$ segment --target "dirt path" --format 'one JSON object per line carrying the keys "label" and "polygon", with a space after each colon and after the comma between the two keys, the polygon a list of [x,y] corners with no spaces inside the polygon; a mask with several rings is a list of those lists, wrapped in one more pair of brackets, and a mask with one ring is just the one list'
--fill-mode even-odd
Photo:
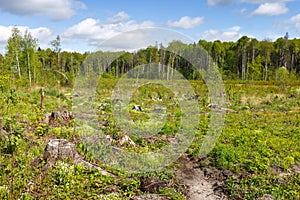
{"label": "dirt path", "polygon": [[187,188],[188,192],[187,193],[187,199],[192,200],[226,200],[228,199],[224,193],[222,191],[221,184],[219,181],[210,179],[205,176],[204,171],[199,168],[196,167],[194,163],[190,161],[185,159],[185,160],[181,162],[182,164],[180,168],[176,173],[177,179],[181,181]]}
{"label": "dirt path", "polygon": [[203,200],[201,199],[210,200],[224,200],[228,198],[222,193],[223,192],[217,190],[217,187],[215,183],[211,182],[205,178],[203,171],[197,169],[193,171],[195,172],[194,173],[193,177],[183,175],[182,179],[185,185],[188,186],[189,190],[188,195],[190,200]]}

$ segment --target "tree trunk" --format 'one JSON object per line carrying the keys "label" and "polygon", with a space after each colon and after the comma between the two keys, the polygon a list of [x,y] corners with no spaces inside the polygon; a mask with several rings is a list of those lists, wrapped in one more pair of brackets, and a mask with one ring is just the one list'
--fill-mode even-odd
{"label": "tree trunk", "polygon": [[33,65],[33,74],[34,78],[33,76],[33,82],[35,88],[36,85],[36,72],[35,65]]}
{"label": "tree trunk", "polygon": [[30,63],[30,56],[28,51],[27,54],[27,60],[28,64],[27,62],[28,71],[29,85],[30,89],[31,88],[32,80],[31,76]]}
{"label": "tree trunk", "polygon": [[115,74],[116,78],[118,78],[118,71],[119,69],[118,64],[119,66],[118,60],[116,61]]}
{"label": "tree trunk", "polygon": [[294,53],[292,53],[291,60],[291,72],[294,68]]}
{"label": "tree trunk", "polygon": [[20,79],[21,77],[21,73],[19,59],[18,54],[16,51],[16,57],[17,65],[18,75]]}
{"label": "tree trunk", "polygon": [[265,66],[265,79],[263,80],[267,81],[268,77],[268,65],[266,61]]}
{"label": "tree trunk", "polygon": [[246,79],[245,78],[245,68],[246,70],[245,57],[246,57],[245,54],[245,47],[243,47],[242,58],[242,80]]}
{"label": "tree trunk", "polygon": [[45,109],[44,108],[44,88],[41,88],[41,110]]}
{"label": "tree trunk", "polygon": [[160,74],[161,70],[161,62],[159,60],[158,67],[158,78],[160,79],[161,78]]}
{"label": "tree trunk", "polygon": [[63,70],[61,69],[60,68],[60,53],[58,51],[57,56],[57,64],[58,70]]}
{"label": "tree trunk", "polygon": [[171,66],[170,64],[171,70],[171,79],[173,79],[174,73],[174,65],[175,55],[174,55],[171,61]]}
{"label": "tree trunk", "polygon": [[[169,69],[171,64],[170,63],[168,67],[167,65],[167,69],[166,80],[169,80]],[[171,60],[173,59],[171,58],[170,58]]]}
{"label": "tree trunk", "polygon": [[[151,69],[152,63],[152,61],[151,56],[150,54],[149,66]],[[149,79],[149,73],[146,73],[146,74],[147,77],[145,78]],[[149,72],[150,72],[150,71],[149,70]]]}

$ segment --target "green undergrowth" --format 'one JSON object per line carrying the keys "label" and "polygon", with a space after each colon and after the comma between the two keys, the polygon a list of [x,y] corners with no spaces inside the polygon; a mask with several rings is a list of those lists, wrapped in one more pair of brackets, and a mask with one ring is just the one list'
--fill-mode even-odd
{"label": "green undergrowth", "polygon": [[[173,182],[176,178],[173,172],[177,168],[177,164],[168,164],[164,170],[139,173],[129,173],[124,169],[117,169],[103,162],[100,158],[107,153],[104,148],[101,155],[89,150],[89,145],[82,140],[83,136],[91,136],[94,130],[91,126],[101,126],[99,132],[105,137],[109,135],[112,139],[111,143],[100,143],[104,145],[113,146],[129,152],[144,153],[158,152],[169,144],[178,132],[183,115],[178,104],[180,98],[187,99],[194,96],[184,93],[175,95],[170,89],[157,84],[148,84],[135,90],[127,107],[123,108],[129,115],[130,120],[142,131],[145,124],[156,134],[143,135],[132,134],[122,126],[123,121],[119,121],[114,117],[111,93],[118,80],[108,78],[99,83],[96,93],[92,96],[85,97],[81,92],[78,97],[73,97],[71,89],[58,90],[51,88],[45,88],[45,107],[43,111],[40,107],[40,89],[30,91],[7,89],[1,91],[0,107],[2,111],[0,118],[1,131],[0,148],[0,199],[127,199],[146,193],[140,190],[140,177],[155,178],[168,182]],[[300,161],[300,86],[296,83],[291,85],[267,84],[260,82],[242,82],[232,81],[225,83],[226,94],[224,107],[236,111],[227,113],[223,129],[213,149],[206,157],[210,162],[199,161],[199,168],[208,167],[232,171],[234,175],[226,179],[224,183],[224,191],[231,199],[257,199],[270,194],[276,199],[299,199],[300,183],[299,171]],[[78,150],[85,160],[97,165],[117,175],[118,178],[102,176],[98,171],[74,164],[71,160],[60,161],[45,172],[42,168],[46,164],[41,156],[48,141],[53,138],[64,138],[75,142]],[[199,81],[190,81],[196,95],[199,107],[199,123],[192,142],[186,152],[191,157],[198,158],[202,144],[207,135],[207,131],[215,127],[210,127],[211,109],[207,107],[210,102],[208,96],[208,89],[204,83]],[[72,110],[72,100],[77,99],[83,105],[94,110],[93,124],[87,124],[87,119],[83,118],[79,120],[71,121],[69,125],[63,125],[54,127],[44,123],[45,115],[53,111]],[[185,199],[176,186],[171,184],[167,187],[159,188],[154,192],[173,199]],[[134,146],[127,144],[119,145],[118,141],[127,135],[134,142]],[[163,118],[157,122],[150,119],[154,109]],[[156,166],[160,160],[153,161],[149,160],[149,166]],[[138,111],[131,109],[136,105],[141,106],[142,110]]]}

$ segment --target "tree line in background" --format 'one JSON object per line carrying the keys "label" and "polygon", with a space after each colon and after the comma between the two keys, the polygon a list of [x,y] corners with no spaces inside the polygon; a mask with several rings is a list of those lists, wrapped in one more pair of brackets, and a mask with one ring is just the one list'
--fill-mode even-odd
{"label": "tree line in background", "polygon": [[[151,63],[158,63],[158,66],[163,65],[169,66],[166,73],[167,79],[171,79],[175,69],[189,79],[201,79],[195,67],[189,59],[200,59],[204,61],[195,61],[201,65],[210,65],[206,62],[212,62],[216,64],[224,80],[251,80],[276,81],[281,78],[286,79],[296,79],[300,73],[300,39],[289,39],[288,33],[283,37],[279,38],[273,42],[268,40],[258,41],[257,39],[244,36],[235,42],[222,42],[218,40],[211,42],[201,40],[193,44],[185,44],[180,41],[172,41],[166,48],[161,44],[156,44],[145,49],[141,49],[135,52],[107,52],[99,51],[95,53],[83,53],[61,51],[60,37],[58,35],[50,44],[52,48],[42,49],[38,45],[38,40],[32,37],[31,33],[26,31],[23,35],[17,27],[12,29],[11,35],[7,42],[6,51],[5,55],[0,55],[0,90],[11,86],[24,87],[45,86],[51,87],[56,86],[72,86],[75,78],[79,73],[102,72],[117,77],[135,67],[141,65]],[[93,55],[92,59],[88,59]]]}

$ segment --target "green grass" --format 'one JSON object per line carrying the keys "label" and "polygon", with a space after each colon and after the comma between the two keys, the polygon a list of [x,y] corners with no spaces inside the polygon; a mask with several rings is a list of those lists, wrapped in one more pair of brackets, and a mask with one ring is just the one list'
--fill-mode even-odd
{"label": "green grass", "polygon": [[[300,199],[299,173],[294,172],[294,167],[300,164],[300,85],[296,83],[282,87],[276,83],[272,84],[261,82],[236,82],[232,81],[225,84],[226,94],[226,101],[232,103],[228,107],[238,112],[227,113],[224,128],[214,148],[207,156],[211,163],[200,162],[198,166],[215,167],[221,170],[231,170],[236,175],[225,180],[225,191],[233,199],[256,199],[270,193],[275,199]],[[64,138],[77,142],[82,134],[72,127],[52,127],[42,124],[43,114],[62,109],[71,109],[69,90],[58,91],[54,89],[45,89],[45,110],[40,110],[40,97],[39,90],[27,91],[6,90],[1,92],[0,107],[2,111],[0,118],[0,124],[9,133],[9,139],[1,134],[0,143],[0,199],[17,199],[28,188],[28,184],[41,174],[43,161],[36,165],[32,164],[33,160],[38,158],[43,151],[47,142],[51,138]],[[29,193],[23,195],[23,199],[128,199],[142,192],[139,189],[139,176],[158,176],[164,180],[171,180],[175,178],[171,175],[175,165],[169,165],[166,170],[154,172],[144,172],[147,174],[131,174],[103,163],[93,153],[88,151],[84,143],[78,142],[77,147],[87,160],[98,164],[105,169],[109,169],[120,175],[120,180],[103,176],[95,170],[91,170],[68,161],[58,163],[40,178],[36,179],[36,183]],[[154,127],[155,122],[151,121],[150,113],[154,107],[163,107],[162,111],[165,115],[165,122],[156,134],[150,137],[141,137],[137,134],[130,138],[136,143],[135,147],[128,146],[118,147],[131,152],[147,152],[158,151],[165,147],[175,135],[178,130],[182,114],[175,95],[170,89],[154,84],[149,84],[135,90],[129,103],[128,112],[134,123],[141,127],[146,124]],[[117,79],[108,79],[102,81],[99,85],[93,102],[88,101],[84,103],[96,110],[98,123],[105,126],[102,130],[103,134],[110,135],[116,140],[127,134],[114,118],[110,101],[111,92],[116,83]],[[192,81],[191,83],[195,91],[199,96],[198,100],[200,112],[198,130],[192,143],[187,152],[191,157],[197,157],[206,134],[210,127],[210,109],[206,107],[210,103],[207,97],[208,91],[206,85],[199,81]],[[156,192],[174,199],[185,199],[174,187],[160,189]],[[142,113],[131,109],[133,105],[141,105],[143,109]],[[109,189],[117,186],[114,192],[110,194]],[[157,162],[148,164],[155,166]],[[90,130],[82,128],[83,132]],[[183,94],[178,94],[180,99]]]}

